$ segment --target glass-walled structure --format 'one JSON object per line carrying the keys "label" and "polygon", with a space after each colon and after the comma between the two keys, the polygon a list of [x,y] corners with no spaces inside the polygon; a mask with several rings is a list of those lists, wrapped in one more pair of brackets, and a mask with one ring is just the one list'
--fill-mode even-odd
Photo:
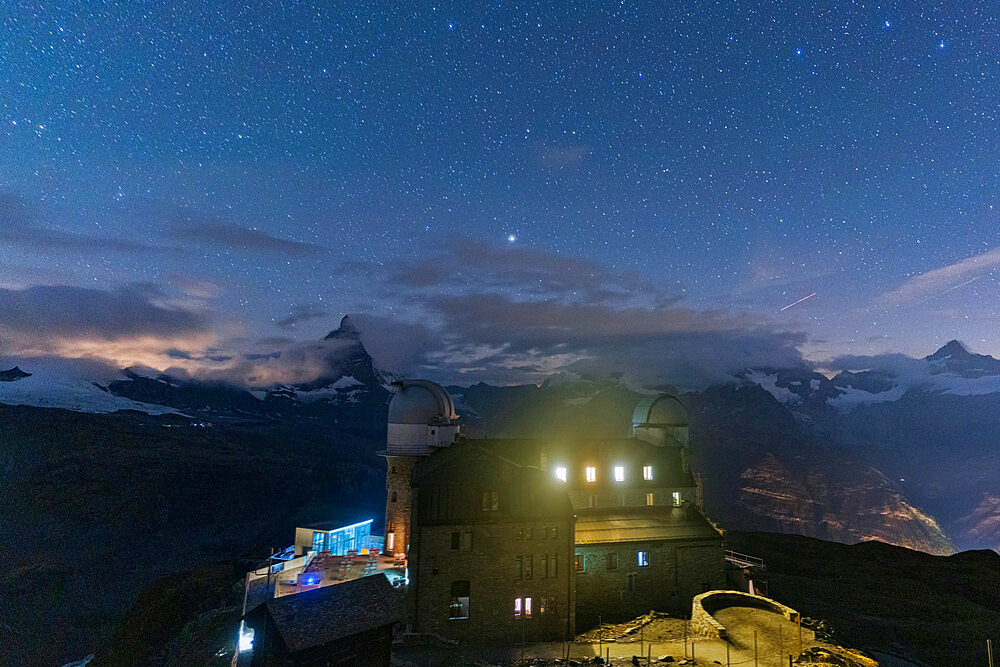
{"label": "glass-walled structure", "polygon": [[361,550],[370,546],[371,525],[373,520],[369,519],[363,522],[329,530],[322,530],[314,529],[312,537],[312,550],[318,552],[330,552],[330,555],[339,556],[346,555],[348,550]]}

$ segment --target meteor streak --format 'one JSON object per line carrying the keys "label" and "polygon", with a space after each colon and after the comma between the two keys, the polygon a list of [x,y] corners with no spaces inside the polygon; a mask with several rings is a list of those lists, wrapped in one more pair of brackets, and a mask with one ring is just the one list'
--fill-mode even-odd
{"label": "meteor streak", "polygon": [[783,311],[814,296],[816,296],[817,292],[814,292],[802,298],[779,309],[779,312]]}

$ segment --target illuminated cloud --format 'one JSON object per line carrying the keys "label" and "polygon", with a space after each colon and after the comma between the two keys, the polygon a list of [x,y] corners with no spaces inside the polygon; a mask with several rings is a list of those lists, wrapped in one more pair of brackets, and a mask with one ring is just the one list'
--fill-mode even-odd
{"label": "illuminated cloud", "polygon": [[164,296],[152,285],[134,284],[110,291],[67,286],[35,286],[20,290],[0,288],[0,352],[9,355],[102,359],[122,366],[136,364],[156,365],[169,358],[163,351],[169,349],[203,349],[216,339],[204,314],[165,305],[159,300]]}

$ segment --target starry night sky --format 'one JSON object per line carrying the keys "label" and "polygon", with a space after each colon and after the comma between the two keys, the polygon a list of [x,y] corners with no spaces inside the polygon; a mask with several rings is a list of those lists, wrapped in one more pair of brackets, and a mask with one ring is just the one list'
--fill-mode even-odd
{"label": "starry night sky", "polygon": [[712,376],[740,365],[797,363],[801,357],[833,367],[843,355],[927,354],[952,337],[978,352],[1000,354],[997,330],[1000,187],[1000,4],[983,2],[919,8],[920,3],[787,2],[425,3],[394,7],[387,3],[187,3],[91,2],[6,7],[0,18],[0,365],[29,356],[84,357],[261,383],[302,379],[316,373],[315,342],[351,312],[379,363],[397,370],[454,380],[529,381],[566,368],[622,369],[644,384]]}

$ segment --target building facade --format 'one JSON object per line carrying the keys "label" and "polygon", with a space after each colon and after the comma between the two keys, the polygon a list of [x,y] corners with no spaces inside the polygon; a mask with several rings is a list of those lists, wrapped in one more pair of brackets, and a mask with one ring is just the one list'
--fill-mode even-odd
{"label": "building facade", "polygon": [[695,594],[723,585],[725,578],[722,534],[699,510],[697,485],[687,463],[688,427],[686,411],[676,398],[664,395],[644,398],[635,409],[631,437],[597,440],[461,439],[452,402],[445,389],[424,380],[403,381],[390,405],[387,468],[386,548],[407,557],[410,581],[407,591],[411,629],[466,641],[558,641],[603,620],[621,620],[652,609],[683,613]]}

